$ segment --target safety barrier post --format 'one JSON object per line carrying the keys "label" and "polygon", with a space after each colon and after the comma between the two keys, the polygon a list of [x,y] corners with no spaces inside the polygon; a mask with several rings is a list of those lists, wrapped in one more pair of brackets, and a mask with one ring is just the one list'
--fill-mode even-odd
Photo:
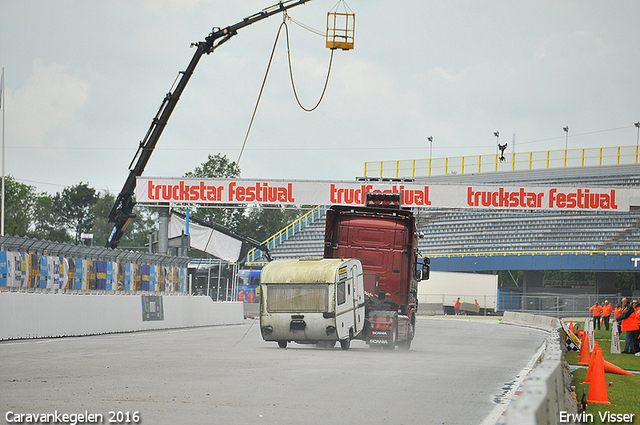
{"label": "safety barrier post", "polygon": [[600,148],[599,151],[599,163],[600,167],[602,165],[603,155],[603,148]]}

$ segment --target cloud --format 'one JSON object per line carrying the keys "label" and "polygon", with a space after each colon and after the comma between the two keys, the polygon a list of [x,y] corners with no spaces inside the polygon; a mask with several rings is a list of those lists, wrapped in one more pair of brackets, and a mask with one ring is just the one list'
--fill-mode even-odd
{"label": "cloud", "polygon": [[25,86],[13,92],[7,102],[7,120],[13,134],[20,135],[13,138],[15,144],[26,146],[41,146],[64,143],[64,140],[56,140],[54,135],[62,128],[71,124],[76,116],[78,111],[87,101],[89,94],[89,84],[69,74],[65,66],[55,63],[45,64],[37,58],[33,63],[33,71]]}

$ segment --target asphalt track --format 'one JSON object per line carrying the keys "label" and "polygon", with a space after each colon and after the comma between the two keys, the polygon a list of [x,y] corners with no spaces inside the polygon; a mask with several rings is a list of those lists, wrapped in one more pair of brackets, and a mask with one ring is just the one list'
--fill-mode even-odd
{"label": "asphalt track", "polygon": [[494,410],[496,402],[530,361],[547,336],[541,331],[489,322],[448,319],[418,318],[416,337],[410,351],[373,350],[360,341],[353,341],[350,350],[326,349],[292,343],[285,349],[261,340],[258,320],[248,320],[241,325],[39,340],[0,342],[0,407],[3,423],[14,423],[17,413],[102,414],[102,423],[110,423],[110,419],[123,419],[112,423],[132,423],[136,411],[143,424],[385,424],[481,424]]}

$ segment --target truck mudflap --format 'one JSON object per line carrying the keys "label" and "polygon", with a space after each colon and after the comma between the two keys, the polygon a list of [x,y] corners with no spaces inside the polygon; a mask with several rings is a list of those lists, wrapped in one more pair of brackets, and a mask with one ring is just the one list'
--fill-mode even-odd
{"label": "truck mudflap", "polygon": [[366,338],[366,342],[371,348],[380,347],[394,350],[397,337],[397,313],[392,311],[376,311],[371,312],[367,320]]}

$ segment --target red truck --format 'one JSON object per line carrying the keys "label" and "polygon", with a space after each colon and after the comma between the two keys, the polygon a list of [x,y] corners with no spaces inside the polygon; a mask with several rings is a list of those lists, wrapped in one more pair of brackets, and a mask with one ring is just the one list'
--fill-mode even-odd
{"label": "red truck", "polygon": [[418,282],[429,278],[430,262],[428,257],[420,258],[417,243],[416,220],[411,210],[402,208],[400,204],[401,194],[373,192],[366,195],[366,206],[333,206],[327,211],[324,244],[324,258],[353,258],[361,260],[364,271],[364,279],[366,320],[362,337],[372,348],[378,346],[389,349],[394,349],[396,345],[401,348],[409,349],[414,338]]}

